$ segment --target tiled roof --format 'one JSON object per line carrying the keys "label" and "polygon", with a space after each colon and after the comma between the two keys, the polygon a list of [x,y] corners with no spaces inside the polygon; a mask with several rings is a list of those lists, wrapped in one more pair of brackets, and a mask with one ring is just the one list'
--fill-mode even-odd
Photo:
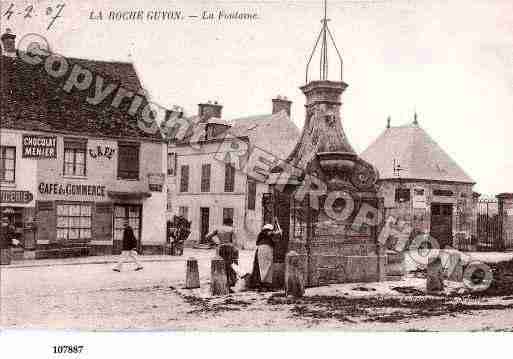
{"label": "tiled roof", "polygon": [[247,136],[250,140],[250,144],[269,152],[279,159],[285,160],[293,149],[300,136],[300,131],[284,110],[277,113],[236,119],[232,122],[233,126],[229,132],[235,136]]}
{"label": "tiled roof", "polygon": [[360,156],[378,168],[380,175],[380,179],[386,179],[399,178],[394,172],[394,158],[403,170],[399,172],[402,179],[417,179],[471,183],[475,183],[456,162],[435,142],[423,128],[416,124],[410,124],[402,126],[387,128]]}
{"label": "tiled roof", "polygon": [[[294,147],[300,135],[300,131],[285,112],[283,111],[278,113],[254,116],[236,119],[230,122],[222,119],[212,119],[208,121],[211,124],[222,124],[227,126],[227,131],[223,133],[219,133],[216,138],[209,138],[208,140],[223,140],[224,138],[235,137],[241,138],[247,137],[251,146],[256,146],[282,160],[286,159]],[[200,121],[196,117],[196,125],[190,126],[185,134],[183,141],[176,141],[177,144],[184,144],[188,141],[199,142],[207,140],[206,136],[206,124]],[[168,138],[171,142],[178,132],[172,127],[164,125],[163,132],[168,134]]]}
{"label": "tiled roof", "polygon": [[[1,66],[1,127],[29,131],[43,131],[115,138],[161,140],[161,135],[159,131],[143,131],[138,125],[142,110],[147,103],[146,98],[133,116],[127,112],[133,100],[125,99],[117,109],[111,106],[113,100],[117,92],[117,88],[113,91],[98,105],[89,104],[86,99],[94,96],[96,84],[96,75],[100,75],[103,79],[103,90],[110,84],[115,84],[129,91],[144,93],[133,65],[129,63],[110,62],[70,58],[66,58],[69,65],[68,71],[64,76],[57,78],[49,75],[44,68],[44,61],[39,65],[31,65],[19,58],[0,56]],[[73,88],[69,93],[62,89],[75,63],[91,71],[93,75],[92,84],[88,90],[81,91]]]}

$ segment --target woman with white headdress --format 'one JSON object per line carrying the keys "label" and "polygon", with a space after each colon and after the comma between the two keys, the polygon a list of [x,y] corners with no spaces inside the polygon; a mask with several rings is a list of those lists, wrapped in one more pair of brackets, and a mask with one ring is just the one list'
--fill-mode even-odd
{"label": "woman with white headdress", "polygon": [[269,224],[265,224],[258,235],[256,244],[257,248],[255,255],[252,273],[251,275],[250,286],[253,288],[268,290],[272,288],[273,270],[273,266],[274,248],[276,239],[281,237],[282,232],[277,220],[275,218],[275,225]]}

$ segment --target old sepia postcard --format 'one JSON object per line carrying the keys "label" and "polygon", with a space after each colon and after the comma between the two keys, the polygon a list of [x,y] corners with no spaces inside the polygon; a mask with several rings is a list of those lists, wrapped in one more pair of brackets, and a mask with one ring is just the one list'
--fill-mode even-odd
{"label": "old sepia postcard", "polygon": [[[0,276],[0,340],[7,342],[12,334],[26,344],[39,333],[143,332],[154,339],[151,333],[208,332],[261,332],[454,332],[513,331],[513,129],[513,2],[505,0],[176,0],[1,0],[0,5],[0,141]],[[92,347],[79,340],[58,340],[47,341],[41,357],[92,357]],[[132,341],[126,337],[123,345],[129,349]]]}

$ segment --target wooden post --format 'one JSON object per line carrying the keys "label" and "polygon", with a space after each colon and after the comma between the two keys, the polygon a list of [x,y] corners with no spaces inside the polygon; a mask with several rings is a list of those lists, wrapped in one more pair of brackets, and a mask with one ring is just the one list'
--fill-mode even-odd
{"label": "wooden post", "polygon": [[305,291],[304,286],[304,282],[303,273],[301,267],[301,261],[300,257],[297,252],[293,251],[286,254],[285,277],[285,296],[302,297]]}
{"label": "wooden post", "polygon": [[229,294],[229,289],[227,281],[227,277],[225,267],[225,262],[221,257],[217,256],[211,260],[211,295],[215,296],[220,295],[225,295]]}
{"label": "wooden post", "polygon": [[426,282],[426,291],[429,293],[439,292],[443,290],[444,286],[443,279],[443,272],[441,259],[439,255],[434,256],[429,256],[428,259],[427,271]]}
{"label": "wooden post", "polygon": [[7,248],[3,249],[0,249],[0,264],[3,265],[10,265],[11,263],[11,259],[12,255],[11,252],[11,248]]}
{"label": "wooden post", "polygon": [[197,259],[191,257],[187,260],[186,265],[186,281],[185,288],[188,289],[200,288],[199,274],[198,263]]}

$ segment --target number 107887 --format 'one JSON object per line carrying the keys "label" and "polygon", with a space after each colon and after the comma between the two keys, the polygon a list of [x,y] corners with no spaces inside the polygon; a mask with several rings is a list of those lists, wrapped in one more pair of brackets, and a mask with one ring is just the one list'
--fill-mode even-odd
{"label": "number 107887", "polygon": [[79,354],[83,351],[84,347],[83,345],[56,345],[58,346],[53,346],[53,353],[56,354]]}

